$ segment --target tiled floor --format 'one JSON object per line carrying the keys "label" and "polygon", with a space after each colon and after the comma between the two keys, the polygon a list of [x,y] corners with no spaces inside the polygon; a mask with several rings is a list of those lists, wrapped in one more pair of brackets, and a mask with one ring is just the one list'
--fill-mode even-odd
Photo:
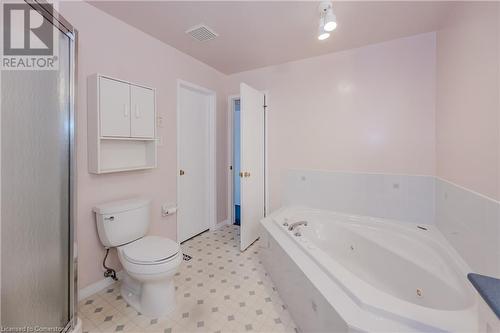
{"label": "tiled floor", "polygon": [[83,332],[160,332],[164,333],[183,332],[296,332],[296,327],[260,261],[257,242],[244,252],[239,251],[239,226],[225,226],[218,230],[205,233],[186,242],[182,246],[183,252],[193,257],[190,261],[184,261],[175,277],[177,305],[176,310],[165,318],[148,318],[138,313],[124,302],[119,293],[119,282],[95,295],[89,297],[79,302],[79,316],[83,319]]}

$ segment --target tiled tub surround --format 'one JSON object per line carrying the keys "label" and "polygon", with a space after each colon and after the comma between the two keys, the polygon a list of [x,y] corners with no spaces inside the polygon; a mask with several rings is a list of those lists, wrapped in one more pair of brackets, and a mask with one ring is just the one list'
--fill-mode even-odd
{"label": "tiled tub surround", "polygon": [[405,222],[428,224],[434,224],[434,193],[435,179],[431,176],[421,176],[339,172],[313,170],[287,170],[284,181],[284,205],[304,205],[309,207],[368,216],[392,219]]}
{"label": "tiled tub surround", "polygon": [[439,178],[436,181],[436,224],[441,231],[458,252],[471,267],[473,272],[494,277],[500,278],[500,203],[494,200]]}
{"label": "tiled tub surround", "polygon": [[181,332],[296,332],[295,325],[264,268],[259,257],[259,243],[254,244],[244,252],[239,251],[239,226],[225,226],[218,230],[207,232],[182,244],[183,252],[192,256],[191,261],[184,261],[175,279],[177,304],[174,312],[164,318],[148,318],[134,310],[121,298],[119,291],[119,282],[79,302],[79,316],[83,319],[83,332],[160,332],[164,333]]}
{"label": "tiled tub surround", "polygon": [[392,219],[405,222],[436,225],[446,238],[471,268],[473,272],[500,278],[500,202],[437,177],[428,176],[395,175],[306,170],[288,170],[284,180],[284,205],[304,205],[309,207],[368,216]]}
{"label": "tiled tub surround", "polygon": [[[383,219],[336,213],[330,211],[290,206],[278,210],[262,221],[263,235],[261,251],[264,263],[297,324],[303,331],[366,332],[476,332],[478,328],[475,292],[466,277],[469,268],[434,225],[416,225]],[[307,225],[299,225],[291,232],[287,228],[297,221],[308,221]]]}

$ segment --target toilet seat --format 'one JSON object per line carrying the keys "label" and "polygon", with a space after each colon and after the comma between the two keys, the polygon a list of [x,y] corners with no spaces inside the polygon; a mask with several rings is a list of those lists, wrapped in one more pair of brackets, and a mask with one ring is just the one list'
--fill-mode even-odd
{"label": "toilet seat", "polygon": [[122,246],[120,251],[126,261],[133,264],[142,265],[158,265],[170,261],[176,257],[180,250],[180,247],[178,243],[170,239],[156,236],[146,236],[137,240]]}

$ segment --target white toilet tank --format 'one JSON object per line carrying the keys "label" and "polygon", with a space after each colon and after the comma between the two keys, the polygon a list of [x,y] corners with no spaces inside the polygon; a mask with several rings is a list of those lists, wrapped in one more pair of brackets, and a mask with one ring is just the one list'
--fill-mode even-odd
{"label": "white toilet tank", "polygon": [[94,207],[93,210],[96,214],[96,221],[99,237],[102,243],[106,247],[117,247],[145,236],[147,232],[150,220],[150,205],[151,201],[146,199],[133,199],[129,200],[125,200],[110,202],[100,205]]}

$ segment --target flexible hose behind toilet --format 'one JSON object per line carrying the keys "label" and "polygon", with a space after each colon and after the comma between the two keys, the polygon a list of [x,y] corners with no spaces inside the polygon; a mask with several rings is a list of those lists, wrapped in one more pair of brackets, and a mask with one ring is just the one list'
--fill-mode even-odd
{"label": "flexible hose behind toilet", "polygon": [[106,260],[108,256],[110,248],[106,248],[106,253],[103,262],[103,266],[105,270],[104,275],[106,277],[110,277],[114,280],[117,281],[118,279],[116,275],[116,271],[115,270],[111,268],[106,266]]}

